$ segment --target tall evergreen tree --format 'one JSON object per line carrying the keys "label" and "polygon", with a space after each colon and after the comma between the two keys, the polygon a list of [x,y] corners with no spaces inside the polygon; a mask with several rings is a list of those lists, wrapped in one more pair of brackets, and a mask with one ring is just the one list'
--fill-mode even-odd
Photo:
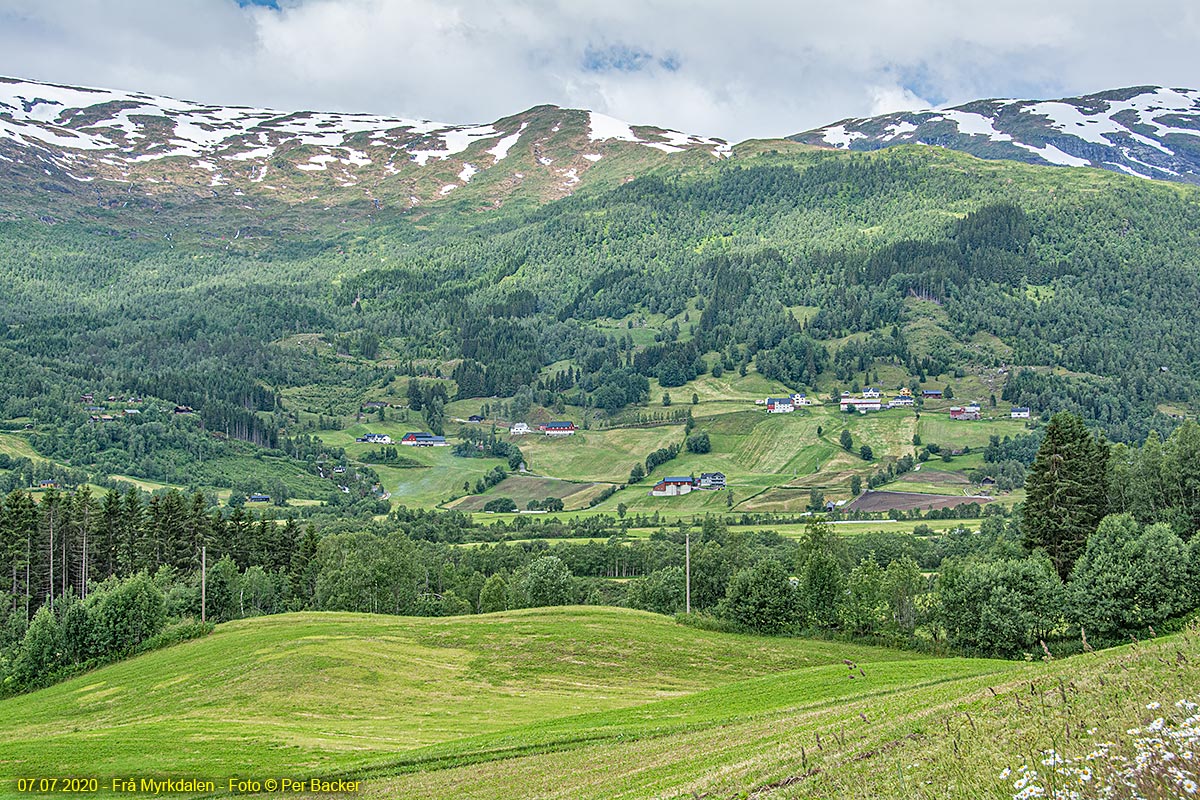
{"label": "tall evergreen tree", "polygon": [[1102,437],[1093,436],[1079,416],[1061,411],[1051,419],[1026,483],[1027,495],[1022,518],[1022,531],[1025,546],[1029,549],[1045,549],[1061,579],[1065,579],[1085,545],[1089,535],[1094,532],[1108,510],[1107,476],[1108,446]]}

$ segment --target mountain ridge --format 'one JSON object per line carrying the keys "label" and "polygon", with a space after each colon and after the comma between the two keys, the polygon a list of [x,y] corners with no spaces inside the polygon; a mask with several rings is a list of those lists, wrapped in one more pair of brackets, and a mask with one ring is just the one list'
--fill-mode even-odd
{"label": "mountain ridge", "polygon": [[129,183],[153,195],[183,188],[202,194],[247,193],[253,189],[275,190],[298,200],[315,185],[325,190],[353,189],[372,200],[378,187],[388,183],[387,200],[399,198],[411,207],[444,198],[482,174],[507,183],[507,193],[531,180],[542,197],[570,194],[600,160],[633,152],[638,158],[698,151],[725,158],[732,148],[726,141],[647,125],[634,125],[598,112],[539,105],[488,124],[454,124],[384,115],[310,111],[290,111],[197,103],[144,93],[57,84],[0,77],[0,170],[14,175],[22,165],[44,173],[37,178],[50,191],[70,193],[94,182]]}
{"label": "mountain ridge", "polygon": [[985,99],[948,107],[890,113],[864,118],[851,118],[787,137],[794,141],[846,150],[869,151],[902,144],[922,144],[946,147],[983,158],[1014,160],[1037,164],[1095,167],[1145,178],[1200,184],[1200,91],[1150,85],[1107,90],[1088,95],[1051,100]]}

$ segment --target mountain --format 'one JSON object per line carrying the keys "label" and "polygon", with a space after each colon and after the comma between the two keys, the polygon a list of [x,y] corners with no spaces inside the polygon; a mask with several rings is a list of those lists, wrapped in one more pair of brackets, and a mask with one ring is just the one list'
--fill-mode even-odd
{"label": "mountain", "polygon": [[1139,86],[1072,98],[1047,101],[1004,99],[981,100],[954,107],[892,113],[868,118],[849,119],[789,137],[795,141],[858,151],[868,151],[903,144],[921,143],[962,151],[982,158],[1016,160],[1038,164],[1099,167],[1145,178],[1200,183],[1200,90]]}
{"label": "mountain", "polygon": [[89,203],[112,206],[127,203],[130,195],[157,197],[272,196],[288,202],[366,199],[378,205],[385,201],[411,207],[445,198],[469,185],[485,185],[482,195],[492,203],[523,191],[543,201],[572,193],[605,160],[644,167],[674,154],[696,152],[718,159],[730,154],[728,142],[651,126],[636,126],[596,112],[539,106],[489,124],[463,125],[376,115],[215,106],[134,92],[58,85],[0,77],[0,176],[11,188],[85,198]]}

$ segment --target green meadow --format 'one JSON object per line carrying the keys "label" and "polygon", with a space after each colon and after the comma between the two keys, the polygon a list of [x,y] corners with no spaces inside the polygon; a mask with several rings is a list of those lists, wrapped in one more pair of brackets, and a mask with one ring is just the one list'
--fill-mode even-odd
{"label": "green meadow", "polygon": [[9,797],[17,776],[63,774],[120,775],[340,777],[361,780],[362,797],[448,798],[839,797],[1012,797],[1003,770],[1038,762],[1050,748],[1072,758],[1107,740],[1121,753],[1127,730],[1173,714],[1175,701],[1197,696],[1193,667],[1200,655],[1197,630],[1061,660],[1005,661],[935,657],[846,643],[705,632],[656,615],[619,609],[566,607],[457,618],[402,618],[333,613],[292,614],[226,623],[209,636],[106,667],[36,693],[0,701],[0,724],[6,735],[0,782]]}

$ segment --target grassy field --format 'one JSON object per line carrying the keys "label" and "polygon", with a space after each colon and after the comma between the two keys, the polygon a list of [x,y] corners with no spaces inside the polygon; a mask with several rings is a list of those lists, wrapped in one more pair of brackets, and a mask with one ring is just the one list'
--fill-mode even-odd
{"label": "grassy field", "polygon": [[34,450],[26,437],[13,433],[0,433],[0,452],[14,458],[24,458],[35,461],[45,461],[46,459]]}
{"label": "grassy field", "polygon": [[564,500],[564,508],[575,509],[586,506],[587,500],[595,494],[593,490],[598,484],[568,482],[556,479],[517,475],[512,475],[490,489],[488,494],[467,496],[448,504],[448,508],[464,511],[480,511],[489,499],[500,497],[508,497],[514,500],[518,508],[524,509],[531,500],[541,501],[551,497]]}
{"label": "grassy field", "polygon": [[37,693],[0,702],[0,723],[6,735],[0,787],[10,793],[14,776],[77,773],[83,764],[91,775],[340,776],[361,778],[365,798],[897,797],[1009,798],[1021,763],[1038,767],[1050,748],[1067,757],[1082,757],[1106,740],[1123,756],[1133,732],[1161,716],[1171,725],[1184,715],[1173,703],[1200,697],[1193,673],[1200,649],[1197,630],[1066,660],[1019,662],[918,657],[908,653],[845,644],[701,632],[653,615],[616,609],[556,608],[463,618],[419,619],[340,614],[295,614],[224,624],[211,636],[105,668]]}
{"label": "grassy field", "polygon": [[266,617],[221,625],[213,635],[110,666],[36,693],[0,701],[0,730],[6,731],[0,778],[75,773],[85,764],[91,774],[254,774],[332,773],[378,761],[402,752],[560,718],[622,708],[677,697],[757,676],[854,659],[864,661],[912,660],[912,654],[862,646],[700,632],[648,613],[603,608],[556,608],[471,617],[440,619],[310,613]]}
{"label": "grassy field", "polygon": [[[1160,717],[1178,722],[1186,714],[1173,703],[1199,695],[1191,670],[1200,653],[1200,637],[1193,633],[1061,661],[1024,663],[960,660],[903,662],[863,665],[861,672],[841,666],[810,668],[751,680],[637,708],[577,717],[426,749],[366,773],[365,797],[448,798],[643,798],[647,797],[896,798],[1012,798],[1024,763],[1039,771],[1042,787],[1084,790],[1042,766],[1048,751],[1081,759],[1107,741],[1126,758],[1135,752],[1130,743],[1140,729]],[[1094,774],[1101,774],[1103,759],[1087,762]]]}

